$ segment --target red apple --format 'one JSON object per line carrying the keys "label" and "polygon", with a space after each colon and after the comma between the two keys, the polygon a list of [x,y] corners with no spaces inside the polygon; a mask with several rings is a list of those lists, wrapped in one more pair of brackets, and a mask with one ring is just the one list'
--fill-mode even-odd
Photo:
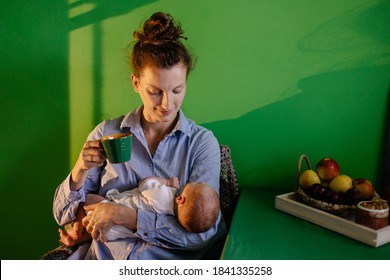
{"label": "red apple", "polygon": [[321,180],[325,181],[329,181],[331,180],[340,174],[340,169],[339,165],[334,159],[327,157],[322,159],[318,162],[316,167],[316,171]]}
{"label": "red apple", "polygon": [[357,189],[359,192],[362,198],[362,199],[367,200],[371,199],[373,197],[374,193],[374,189],[371,183],[368,179],[362,178],[357,178],[356,180],[355,178],[352,182],[353,187]]}

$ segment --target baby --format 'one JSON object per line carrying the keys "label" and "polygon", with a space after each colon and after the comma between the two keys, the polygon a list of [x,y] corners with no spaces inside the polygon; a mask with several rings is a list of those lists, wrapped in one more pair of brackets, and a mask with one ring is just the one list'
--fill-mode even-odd
{"label": "baby", "polygon": [[[179,188],[179,181],[177,177],[166,179],[155,177],[148,177],[139,182],[139,187],[128,191],[119,192],[115,189],[108,191],[105,197],[94,194],[87,194],[86,199],[86,204],[92,204],[100,202],[111,203],[117,203],[135,209],[141,209],[160,214],[166,214],[175,215],[182,226],[187,230],[191,232],[198,233],[206,231],[214,225],[218,217],[220,209],[219,201],[219,197],[216,191],[205,183],[200,182],[187,184],[180,195],[176,195],[176,192]],[[107,232],[107,241],[128,237],[133,231],[121,225],[115,225]]]}

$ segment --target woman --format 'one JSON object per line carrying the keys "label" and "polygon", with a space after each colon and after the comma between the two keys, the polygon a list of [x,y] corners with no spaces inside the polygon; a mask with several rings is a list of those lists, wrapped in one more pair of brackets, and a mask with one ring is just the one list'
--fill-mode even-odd
{"label": "woman", "polygon": [[[202,258],[208,247],[225,234],[225,226],[220,214],[214,227],[203,233],[191,233],[182,228],[174,216],[157,214],[113,204],[96,204],[83,207],[86,193],[94,193],[104,196],[108,190],[115,188],[121,191],[136,188],[139,181],[149,176],[168,177],[179,177],[181,189],[189,182],[204,182],[219,191],[220,161],[220,153],[218,141],[210,131],[197,125],[186,118],[180,109],[186,92],[186,79],[192,67],[192,58],[185,46],[179,41],[183,38],[181,27],[177,25],[169,14],[156,13],[147,20],[140,31],[134,33],[135,42],[131,55],[131,64],[134,72],[131,77],[134,90],[140,95],[143,105],[124,116],[102,122],[91,132],[72,171],[62,184],[56,190],[53,206],[53,213],[59,225],[72,223],[73,227],[68,231],[60,229],[61,242],[69,246],[84,242],[70,258],[75,259],[189,259]],[[107,161],[99,140],[103,135],[130,132],[134,135],[130,162],[112,165]],[[96,240],[106,240],[106,234],[113,225],[122,225],[136,232],[127,238],[110,242],[102,242]],[[84,211],[93,211],[87,217]]]}

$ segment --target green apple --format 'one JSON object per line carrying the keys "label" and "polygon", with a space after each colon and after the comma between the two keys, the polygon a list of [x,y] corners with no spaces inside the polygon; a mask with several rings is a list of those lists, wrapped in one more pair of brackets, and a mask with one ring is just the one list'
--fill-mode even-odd
{"label": "green apple", "polygon": [[299,179],[299,185],[300,185],[302,189],[306,190],[310,188],[312,185],[317,183],[318,184],[320,183],[320,179],[316,172],[314,170],[308,169],[306,170],[300,174]]}
{"label": "green apple", "polygon": [[340,174],[332,179],[330,182],[329,187],[332,191],[341,193],[345,193],[346,191],[352,187],[352,179],[348,175]]}

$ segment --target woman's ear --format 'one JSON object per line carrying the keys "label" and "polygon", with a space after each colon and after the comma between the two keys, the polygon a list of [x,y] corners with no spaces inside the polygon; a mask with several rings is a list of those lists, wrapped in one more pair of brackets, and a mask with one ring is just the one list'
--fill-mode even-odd
{"label": "woman's ear", "polygon": [[184,204],[185,200],[185,197],[183,196],[177,196],[176,199],[176,203],[179,204]]}
{"label": "woman's ear", "polygon": [[131,74],[132,86],[133,84],[134,91],[138,93],[139,91],[139,79],[133,74]]}

